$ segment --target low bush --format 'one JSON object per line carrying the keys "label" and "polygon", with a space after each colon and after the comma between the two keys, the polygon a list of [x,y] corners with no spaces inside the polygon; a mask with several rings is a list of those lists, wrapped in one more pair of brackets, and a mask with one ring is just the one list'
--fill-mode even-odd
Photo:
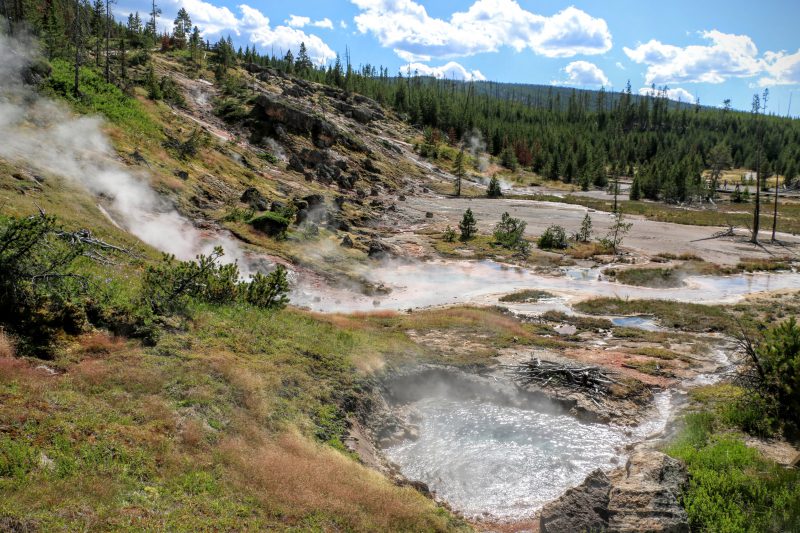
{"label": "low bush", "polygon": [[739,532],[796,531],[800,526],[800,471],[787,470],[761,457],[758,451],[745,445],[744,441],[737,434],[726,433],[715,415],[709,412],[687,414],[684,420],[684,426],[678,439],[666,449],[668,454],[685,461],[690,477],[690,485],[682,500],[689,516],[690,528],[697,531],[735,531]]}
{"label": "low bush", "polygon": [[537,240],[537,246],[541,249],[566,249],[568,245],[566,233],[564,228],[558,225],[550,225],[545,231]]}

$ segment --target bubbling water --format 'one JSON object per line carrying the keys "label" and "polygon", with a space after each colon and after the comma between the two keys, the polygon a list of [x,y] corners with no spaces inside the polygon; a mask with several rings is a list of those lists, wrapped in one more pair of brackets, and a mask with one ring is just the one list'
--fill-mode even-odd
{"label": "bubbling water", "polygon": [[[568,413],[564,407],[541,398],[535,399],[501,381],[473,380],[467,385],[462,382],[446,387],[427,383],[422,388],[430,393],[408,403],[420,420],[417,440],[406,440],[383,450],[407,478],[424,482],[441,499],[467,516],[506,520],[518,520],[530,517],[547,502],[559,497],[566,489],[580,484],[589,473],[598,468],[608,470],[625,461],[624,446],[664,430],[671,407],[671,393],[659,393],[655,400],[655,414],[641,426],[633,428],[581,421]],[[471,387],[473,392],[466,394],[463,387]]]}

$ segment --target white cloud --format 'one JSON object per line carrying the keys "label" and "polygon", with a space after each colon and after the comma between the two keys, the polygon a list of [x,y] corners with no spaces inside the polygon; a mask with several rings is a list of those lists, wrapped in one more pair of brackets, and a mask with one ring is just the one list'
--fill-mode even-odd
{"label": "white cloud", "polygon": [[219,7],[202,0],[173,0],[173,4],[177,7],[183,7],[189,14],[193,23],[201,30],[204,37],[220,34],[224,31],[228,31],[240,36],[239,27],[239,21],[235,15],[226,7]]}
{"label": "white cloud", "polygon": [[263,49],[274,50],[276,54],[292,50],[296,53],[301,43],[305,43],[309,57],[316,63],[322,63],[336,56],[333,50],[316,35],[306,33],[299,29],[286,26],[271,27],[268,18],[258,10],[242,3],[239,8],[242,13],[242,18],[240,22],[240,28],[248,34],[250,42],[260,45]]}
{"label": "white cloud", "polygon": [[800,84],[800,48],[796,53],[788,55],[783,51],[775,53],[771,52],[765,53],[765,69],[767,76],[760,78],[758,82],[760,86],[787,85]]}
{"label": "white cloud", "polygon": [[450,79],[468,81],[482,81],[487,79],[479,70],[469,71],[459,63],[451,61],[444,65],[437,67],[431,66],[421,63],[411,63],[400,67],[399,72],[405,75],[410,71],[412,75],[415,73],[421,76],[431,76],[442,79]]}
{"label": "white cloud", "polygon": [[618,68],[622,70],[626,70],[625,66],[620,62],[616,62],[615,65]]}
{"label": "white cloud", "polygon": [[[696,99],[690,92],[682,88],[666,88],[666,95],[668,99],[689,103],[695,103]],[[649,87],[643,87],[638,90],[640,95],[652,96],[656,96],[661,93],[664,89],[656,89],[655,91]]]}
{"label": "white cloud", "polygon": [[308,25],[315,27],[327,29],[333,29],[333,24],[330,19],[326,18],[317,21],[313,21],[310,17],[291,15],[285,22],[290,28],[302,28]]}
{"label": "white cloud", "polygon": [[556,80],[551,83],[557,85],[584,86],[609,86],[609,81],[603,70],[593,63],[585,61],[575,61],[570,63],[563,69],[567,76],[567,80]]}
{"label": "white cloud", "polygon": [[299,16],[295,15],[290,15],[289,19],[285,20],[285,22],[289,27],[296,28],[301,28],[311,23],[311,19],[308,17]]}
{"label": "white cloud", "polygon": [[611,35],[604,20],[593,17],[574,7],[569,7],[549,17],[526,11],[514,0],[477,0],[464,12],[454,12],[448,20],[430,17],[424,6],[412,0],[351,0],[362,12],[354,18],[359,32],[373,34],[383,46],[392,48],[404,58],[413,57],[419,60],[435,57],[456,57],[496,51],[503,47],[509,47],[519,52],[527,48],[538,54],[550,57],[571,57],[577,54],[599,54],[608,51],[612,45]]}
{"label": "white cloud", "polygon": [[757,47],[749,36],[722,33],[716,30],[701,32],[702,37],[708,41],[709,45],[693,45],[682,47],[665,44],[653,39],[634,48],[623,47],[625,54],[632,60],[638,63],[647,65],[645,80],[648,84],[659,84],[693,82],[721,83],[732,77],[751,77],[758,74],[763,68],[764,64],[758,57]]}
{"label": "white cloud", "polygon": [[339,23],[340,28],[343,29],[347,29],[348,27],[348,25],[346,21],[342,20],[340,20]]}

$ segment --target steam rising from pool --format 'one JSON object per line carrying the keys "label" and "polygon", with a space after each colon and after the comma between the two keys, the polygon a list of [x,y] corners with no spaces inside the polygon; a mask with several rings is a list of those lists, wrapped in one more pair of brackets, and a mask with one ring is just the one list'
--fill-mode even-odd
{"label": "steam rising from pool", "polygon": [[502,264],[491,261],[450,261],[441,260],[425,262],[389,261],[373,266],[363,274],[374,285],[384,285],[392,290],[388,295],[368,296],[359,295],[350,290],[325,290],[298,296],[292,300],[322,312],[368,311],[378,309],[402,309],[465,303],[496,304],[499,296],[523,289],[539,289],[557,294],[560,299],[534,304],[502,304],[524,313],[539,312],[550,309],[570,311],[569,303],[578,298],[603,296],[636,299],[651,299],[701,303],[729,303],[737,301],[744,295],[765,291],[800,288],[800,272],[742,274],[730,276],[690,276],[685,279],[685,286],[677,288],[650,288],[626,285],[600,278],[598,269],[571,269],[559,276],[535,273],[531,270]]}
{"label": "steam rising from pool", "polygon": [[[534,398],[506,383],[464,378],[448,384],[426,382],[425,387],[430,393],[409,402],[419,419],[419,439],[407,440],[384,449],[386,456],[399,467],[405,477],[425,482],[437,496],[465,515],[500,520],[516,520],[530,517],[547,502],[559,497],[566,489],[580,484],[589,473],[598,468],[609,470],[625,461],[624,446],[664,429],[670,409],[670,392],[656,395],[654,415],[647,423],[633,429],[597,423],[580,422],[559,405],[542,398]],[[465,394],[464,387],[472,389]]]}

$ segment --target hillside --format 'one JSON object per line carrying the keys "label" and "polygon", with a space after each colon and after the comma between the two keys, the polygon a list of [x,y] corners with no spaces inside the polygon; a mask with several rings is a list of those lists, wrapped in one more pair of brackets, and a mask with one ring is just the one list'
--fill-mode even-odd
{"label": "hillside", "polygon": [[[319,73],[293,74],[266,61],[223,60],[226,50],[152,49],[147,45],[128,51],[125,74],[107,82],[97,66],[82,65],[75,94],[73,65],[62,56],[46,60],[25,42],[2,35],[0,45],[0,132],[0,344],[0,531],[173,530],[451,531],[529,529],[565,513],[542,508],[599,466],[580,457],[558,472],[575,470],[534,504],[523,486],[518,515],[467,512],[431,479],[417,479],[387,458],[390,447],[419,439],[423,426],[410,404],[429,393],[442,402],[489,403],[503,415],[484,440],[493,444],[510,430],[503,416],[518,408],[524,420],[543,412],[587,433],[614,431],[615,444],[636,446],[635,481],[628,481],[616,450],[601,450],[610,477],[605,490],[624,494],[614,518],[639,530],[649,524],[702,525],[707,516],[683,504],[678,478],[701,470],[720,430],[730,461],[746,464],[748,474],[714,490],[746,496],[733,518],[745,521],[750,508],[774,508],[760,523],[797,525],[798,477],[782,455],[762,455],[744,444],[746,423],[784,444],[797,418],[778,410],[762,421],[753,409],[735,419],[730,411],[716,410],[689,445],[680,440],[671,453],[690,465],[679,467],[649,435],[632,438],[657,423],[661,433],[675,430],[681,402],[663,402],[666,395],[690,395],[691,406],[738,401],[744,388],[715,384],[727,370],[719,354],[735,353],[733,335],[752,334],[800,310],[797,289],[798,203],[782,195],[777,243],[747,244],[751,204],[740,205],[727,191],[713,204],[672,205],[640,199],[616,199],[602,187],[586,187],[510,161],[488,132],[450,139],[447,125],[419,124],[376,91],[322,82]],[[589,367],[613,382],[600,393],[557,380],[532,386],[511,381],[507,369],[541,359],[567,369]],[[553,126],[568,137],[567,116],[530,114],[522,136]],[[662,509],[639,512],[639,481]],[[692,134],[714,136],[700,124],[720,116],[702,109]],[[654,484],[652,473],[667,472],[676,487]],[[775,134],[790,141],[798,128],[793,121]],[[776,154],[786,158],[796,146],[787,141]],[[517,113],[502,97],[491,105]],[[629,138],[632,148],[653,132]],[[702,491],[686,495],[705,503]],[[617,200],[625,215],[611,213]],[[494,177],[497,195],[486,190]]]}

